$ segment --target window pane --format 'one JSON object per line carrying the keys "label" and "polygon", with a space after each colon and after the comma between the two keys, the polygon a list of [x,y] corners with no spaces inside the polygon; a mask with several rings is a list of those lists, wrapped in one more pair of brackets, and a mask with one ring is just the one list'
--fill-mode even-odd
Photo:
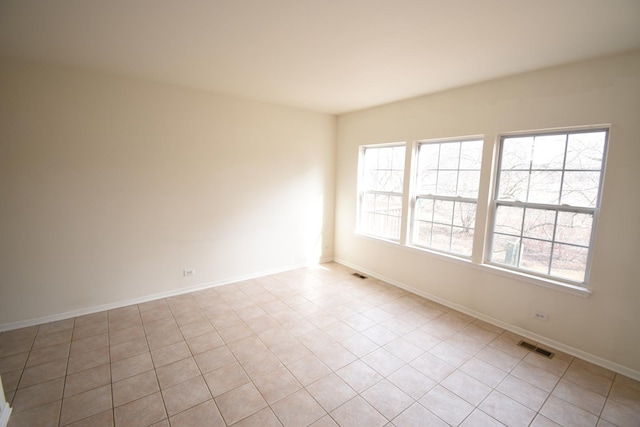
{"label": "window pane", "polygon": [[498,263],[514,266],[518,266],[520,257],[520,238],[501,234],[495,234],[492,247],[491,257],[491,261]]}
{"label": "window pane", "polygon": [[533,203],[554,204],[558,204],[560,199],[560,189],[562,177],[562,172],[542,171],[537,172],[535,171],[531,173],[528,198],[527,201]]}
{"label": "window pane", "polygon": [[438,169],[439,156],[440,144],[421,144],[419,148],[419,169],[423,170],[425,169],[434,170]]}
{"label": "window pane", "polygon": [[589,246],[591,238],[593,219],[593,214],[587,214],[568,212],[558,212],[558,221],[556,233],[556,241],[566,243]]}
{"label": "window pane", "polygon": [[418,192],[421,194],[436,194],[436,186],[438,174],[437,171],[426,170],[420,172],[418,179]]}
{"label": "window pane", "polygon": [[564,164],[565,144],[566,134],[558,135],[539,136],[535,138],[532,156],[532,169],[562,169]]}
{"label": "window pane", "polygon": [[440,170],[438,173],[438,178],[436,194],[441,195],[454,196],[456,195],[457,179],[457,171],[444,171]]}
{"label": "window pane", "polygon": [[453,214],[454,202],[448,201],[436,200],[434,210],[434,217],[433,221],[439,223],[448,224],[452,224]]}
{"label": "window pane", "polygon": [[405,162],[405,151],[404,147],[397,146],[392,148],[392,169],[397,170],[403,170]]}
{"label": "window pane", "polygon": [[451,233],[451,227],[437,224],[433,224],[432,233],[432,238],[431,247],[441,250],[446,251],[450,251]]}
{"label": "window pane", "polygon": [[433,221],[433,212],[434,200],[430,199],[424,199],[418,198],[416,202],[416,219],[429,221]]}
{"label": "window pane", "polygon": [[549,265],[551,257],[551,250],[552,246],[551,242],[542,241],[530,239],[523,239],[522,241],[520,267],[537,273],[548,274],[549,270]]}
{"label": "window pane", "polygon": [[378,159],[378,164],[377,169],[392,169],[393,147],[385,147],[383,148],[379,148],[373,149],[378,151],[379,158]]}
{"label": "window pane", "polygon": [[432,224],[431,222],[417,221],[414,232],[414,241],[416,244],[428,247],[431,245],[431,232]]}
{"label": "window pane", "polygon": [[601,170],[602,164],[606,132],[595,132],[591,133],[581,133],[569,135],[567,151],[566,169],[583,170]]}
{"label": "window pane", "polygon": [[454,207],[454,211],[453,220],[452,224],[455,225],[467,228],[474,228],[475,223],[476,211],[476,204],[474,203],[455,202]]}
{"label": "window pane", "polygon": [[533,141],[534,137],[515,137],[511,138],[506,138],[503,140],[502,147],[501,170],[529,170],[531,162],[531,158]]}
{"label": "window pane", "polygon": [[554,244],[553,258],[551,266],[551,274],[560,277],[579,282],[584,282],[587,265],[588,255],[588,248],[578,247],[560,244]]}
{"label": "window pane", "polygon": [[556,211],[526,208],[525,214],[523,232],[523,236],[541,239],[550,241],[553,240],[554,227],[556,218]]}
{"label": "window pane", "polygon": [[520,236],[522,232],[522,225],[524,212],[523,208],[507,206],[498,206],[497,208],[495,222],[495,232]]}
{"label": "window pane", "polygon": [[475,140],[473,141],[465,141],[461,143],[460,164],[460,169],[471,169],[480,170],[481,168],[482,156],[483,140]]}
{"label": "window pane", "polygon": [[452,232],[451,252],[463,255],[471,255],[473,246],[473,229],[457,227],[453,227]]}
{"label": "window pane", "polygon": [[499,178],[499,191],[498,198],[499,200],[522,201],[527,201],[527,193],[529,177],[529,172],[515,171],[501,171]]}
{"label": "window pane", "polygon": [[600,180],[600,172],[573,172],[567,171],[565,174],[562,189],[562,203],[573,206],[590,207],[595,207],[597,202],[598,192]]}
{"label": "window pane", "polygon": [[441,169],[458,169],[460,152],[460,143],[456,142],[454,143],[444,143],[440,144],[440,156],[438,168]]}
{"label": "window pane", "polygon": [[478,189],[480,177],[480,171],[460,171],[459,174],[457,194],[459,196],[469,198],[477,198],[478,194]]}

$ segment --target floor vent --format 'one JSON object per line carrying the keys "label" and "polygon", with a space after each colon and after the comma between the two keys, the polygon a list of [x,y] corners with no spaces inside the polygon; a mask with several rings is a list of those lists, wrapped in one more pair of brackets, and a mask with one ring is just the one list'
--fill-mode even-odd
{"label": "floor vent", "polygon": [[359,273],[355,272],[354,274],[353,272],[353,276],[357,277],[361,279],[366,279],[367,277]]}
{"label": "floor vent", "polygon": [[525,348],[531,351],[541,355],[550,359],[554,356],[554,353],[536,346],[536,345],[529,343],[525,341],[518,341],[518,346]]}

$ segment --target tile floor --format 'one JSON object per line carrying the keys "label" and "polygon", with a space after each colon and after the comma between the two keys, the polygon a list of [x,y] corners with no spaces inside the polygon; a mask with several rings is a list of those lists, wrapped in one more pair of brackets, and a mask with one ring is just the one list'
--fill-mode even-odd
{"label": "tile floor", "polygon": [[516,346],[519,336],[371,278],[364,280],[352,276],[347,268],[331,263],[178,296],[0,334],[0,369],[8,400],[14,409],[8,426],[308,426],[557,426],[640,426],[640,383],[560,352],[550,360]]}

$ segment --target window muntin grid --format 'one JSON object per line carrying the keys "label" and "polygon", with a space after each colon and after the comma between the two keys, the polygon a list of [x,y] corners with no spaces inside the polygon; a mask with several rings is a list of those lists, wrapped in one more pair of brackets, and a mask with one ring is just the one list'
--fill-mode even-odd
{"label": "window muntin grid", "polygon": [[364,147],[362,154],[362,166],[360,200],[360,209],[358,229],[361,233],[393,240],[399,240],[402,220],[402,207],[404,180],[405,146],[401,145],[388,145],[376,147]]}
{"label": "window muntin grid", "polygon": [[418,154],[411,244],[418,246],[468,257],[472,255],[477,202],[482,155],[483,140],[472,140],[437,142],[423,142],[418,145]]}
{"label": "window muntin grid", "polygon": [[489,262],[510,268],[546,277],[580,283],[586,283],[590,265],[591,249],[600,197],[602,177],[608,132],[604,130],[596,130],[510,137],[501,138],[500,155],[494,203],[494,220]]}

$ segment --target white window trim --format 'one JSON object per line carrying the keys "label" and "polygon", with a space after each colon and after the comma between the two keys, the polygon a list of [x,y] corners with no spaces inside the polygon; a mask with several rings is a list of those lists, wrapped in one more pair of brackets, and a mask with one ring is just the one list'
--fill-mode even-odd
{"label": "white window trim", "polygon": [[[358,152],[356,224],[354,236],[414,253],[433,257],[449,262],[457,263],[477,270],[581,297],[588,297],[592,292],[588,287],[590,277],[600,205],[606,172],[607,154],[611,136],[611,124],[592,125],[497,133],[491,145],[484,135],[469,135],[465,137],[415,140],[410,144],[406,142],[398,142],[362,145]],[[603,130],[608,133],[605,144],[597,207],[593,210],[594,222],[588,260],[588,266],[584,284],[551,277],[530,274],[526,271],[511,269],[489,262],[490,251],[493,238],[493,224],[495,213],[495,194],[500,156],[500,145],[503,137],[564,133]],[[470,258],[455,254],[411,244],[411,234],[413,230],[413,216],[417,197],[415,193],[417,153],[419,144],[426,142],[446,142],[479,139],[484,141],[479,193],[478,195],[473,250]],[[360,178],[363,174],[364,160],[363,152],[365,148],[405,145],[405,163],[400,237],[397,241],[365,233],[359,230],[360,200],[362,191]],[[485,157],[490,157],[490,168],[485,167]]]}

